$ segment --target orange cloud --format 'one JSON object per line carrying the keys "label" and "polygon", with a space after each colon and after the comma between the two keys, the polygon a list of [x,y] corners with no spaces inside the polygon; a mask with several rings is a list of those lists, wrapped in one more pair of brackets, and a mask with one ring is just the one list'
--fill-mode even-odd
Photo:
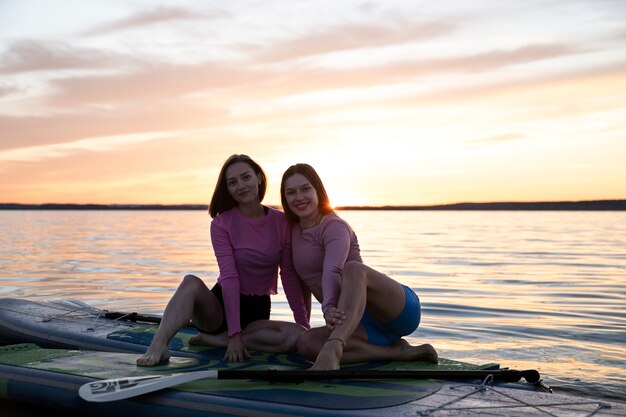
{"label": "orange cloud", "polygon": [[225,116],[226,112],[216,107],[199,108],[181,103],[158,103],[151,106],[143,106],[117,109],[112,111],[94,110],[82,113],[75,112],[48,116],[26,116],[22,117],[0,116],[0,130],[4,138],[0,143],[0,149],[12,149],[25,147],[65,143],[89,137],[160,131],[200,128],[209,123]]}

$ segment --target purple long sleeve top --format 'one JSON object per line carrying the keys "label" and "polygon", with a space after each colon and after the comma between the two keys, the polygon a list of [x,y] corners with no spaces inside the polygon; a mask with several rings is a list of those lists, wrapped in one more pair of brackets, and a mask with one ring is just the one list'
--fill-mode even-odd
{"label": "purple long sleeve top", "polygon": [[296,322],[308,328],[310,314],[305,303],[302,286],[293,266],[291,250],[291,228],[283,212],[271,208],[263,219],[254,220],[247,218],[235,207],[217,216],[211,223],[211,238],[219,268],[218,282],[222,288],[223,298],[229,337],[241,331],[240,322],[240,294],[249,295],[269,295],[277,293],[277,282],[279,269],[284,290]]}
{"label": "purple long sleeve top", "polygon": [[352,261],[362,262],[357,238],[354,232],[347,222],[333,213],[325,216],[322,222],[314,227],[303,229],[298,225],[292,226],[292,247],[295,269],[300,278],[311,291],[314,296],[322,305],[323,313],[329,308],[337,306],[340,290],[340,281],[345,262]]}

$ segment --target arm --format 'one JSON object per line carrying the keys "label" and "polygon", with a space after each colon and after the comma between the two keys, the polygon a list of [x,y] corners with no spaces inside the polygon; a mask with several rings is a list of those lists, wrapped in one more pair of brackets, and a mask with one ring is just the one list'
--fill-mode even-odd
{"label": "arm", "polygon": [[350,247],[350,232],[347,226],[339,221],[332,221],[326,227],[323,233],[324,255],[322,282],[323,299],[322,310],[325,317],[327,311],[331,308],[336,309],[340,293],[341,281],[341,275],[349,253]]}
{"label": "arm", "polygon": [[220,271],[220,275],[218,281],[221,285],[227,324],[229,340],[224,359],[228,361],[242,362],[246,358],[250,357],[242,337],[240,323],[240,288],[239,277],[236,266],[228,231],[212,223],[211,226],[211,237],[212,243]]}
{"label": "arm", "polygon": [[307,328],[310,328],[310,291],[308,298],[308,308],[302,285],[293,265],[292,255],[291,234],[290,228],[287,228],[285,234],[280,267],[281,280],[288,302],[293,314],[296,323],[300,324]]}
{"label": "arm", "polygon": [[300,281],[301,286],[304,298],[305,307],[307,312],[307,318],[310,323],[311,312],[312,308],[312,295],[311,291],[306,285],[303,281]]}
{"label": "arm", "polygon": [[236,266],[233,250],[228,231],[212,222],[211,227],[211,238],[220,273],[218,281],[221,285],[229,337],[237,333],[241,332],[240,321],[240,288],[239,277]]}

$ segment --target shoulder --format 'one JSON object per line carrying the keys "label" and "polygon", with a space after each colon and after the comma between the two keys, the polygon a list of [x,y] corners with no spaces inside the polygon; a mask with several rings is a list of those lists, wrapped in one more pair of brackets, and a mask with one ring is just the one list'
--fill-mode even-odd
{"label": "shoulder", "polygon": [[347,228],[351,230],[352,230],[348,222],[334,213],[329,213],[331,214],[326,215],[322,223],[322,225],[326,225],[326,227],[336,227]]}
{"label": "shoulder", "polygon": [[286,220],[286,217],[283,211],[277,209],[272,207],[267,206],[268,212],[268,216]]}
{"label": "shoulder", "polygon": [[354,233],[348,222],[338,216],[334,213],[329,213],[324,219],[320,225],[320,227],[323,231],[324,235],[328,233],[334,235],[343,234],[347,234],[351,235]]}
{"label": "shoulder", "polygon": [[232,208],[220,214],[214,218],[211,222],[211,227],[217,227],[221,228],[228,227],[232,223],[234,218],[236,218],[238,213],[236,208]]}
{"label": "shoulder", "polygon": [[268,211],[267,218],[271,221],[278,224],[285,226],[289,226],[289,222],[284,212],[280,210],[270,207],[268,207]]}

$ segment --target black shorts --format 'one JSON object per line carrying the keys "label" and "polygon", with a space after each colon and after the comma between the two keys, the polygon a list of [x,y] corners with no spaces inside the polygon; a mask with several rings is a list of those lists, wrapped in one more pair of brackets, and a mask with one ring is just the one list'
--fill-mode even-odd
{"label": "black shorts", "polygon": [[[269,295],[246,295],[240,294],[240,323],[241,329],[243,329],[252,322],[258,320],[267,320],[270,318],[271,302]],[[211,290],[220,302],[223,314],[223,320],[220,326],[210,334],[218,334],[227,330],[227,324],[222,292],[221,284],[216,284]]]}

